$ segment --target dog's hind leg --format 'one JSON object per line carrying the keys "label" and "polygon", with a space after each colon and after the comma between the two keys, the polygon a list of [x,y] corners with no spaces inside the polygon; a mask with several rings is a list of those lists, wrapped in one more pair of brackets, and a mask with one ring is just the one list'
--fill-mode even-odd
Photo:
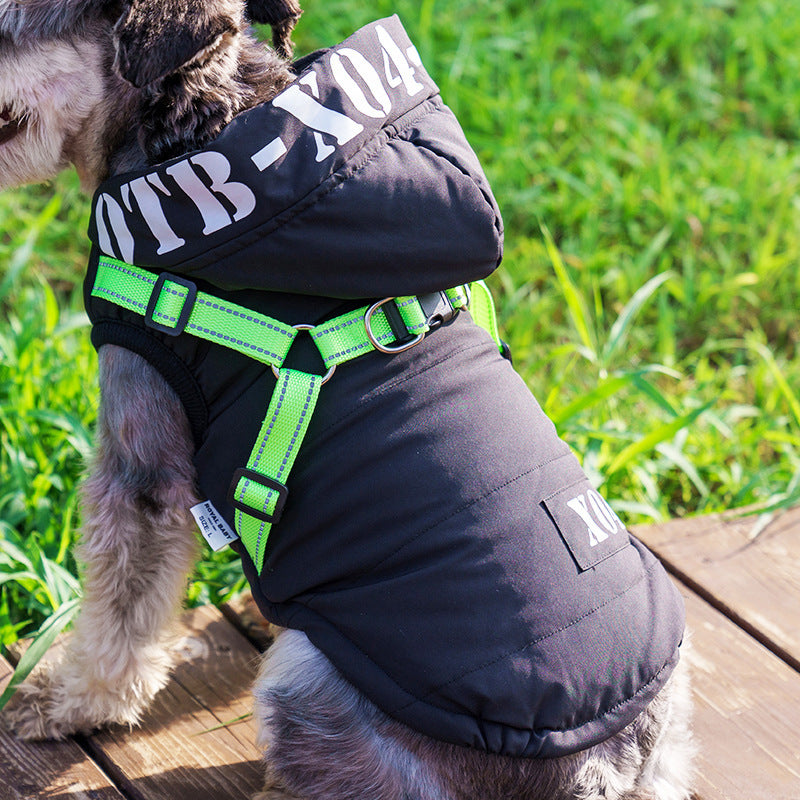
{"label": "dog's hind leg", "polygon": [[53,667],[42,671],[21,687],[7,714],[16,733],[25,738],[59,738],[77,731],[86,731],[108,722],[135,724],[154,695],[166,682],[172,661],[168,645],[171,622],[180,606],[197,545],[187,510],[194,502],[194,473],[192,463],[192,442],[186,417],[176,395],[148,364],[129,351],[107,345],[100,350],[102,402],[98,424],[97,449],[91,474],[83,487],[84,525],[78,557],[82,563],[83,602],[63,659]]}
{"label": "dog's hind leg", "polygon": [[267,769],[266,789],[253,800],[278,800],[283,797],[305,800],[454,800],[453,796],[443,788],[436,774],[403,740],[404,727],[391,720],[341,677],[325,656],[312,645],[302,632],[288,630],[280,633],[266,655],[254,688],[256,718],[259,724],[259,746],[264,750]]}
{"label": "dog's hind leg", "polygon": [[659,734],[644,763],[640,782],[642,786],[651,787],[655,800],[683,800],[690,796],[694,777],[694,762],[696,747],[691,731],[692,707],[690,678],[692,658],[691,639],[687,630],[681,650],[683,655],[671,678],[666,691],[662,691],[653,701],[647,711],[650,716],[660,720]]}

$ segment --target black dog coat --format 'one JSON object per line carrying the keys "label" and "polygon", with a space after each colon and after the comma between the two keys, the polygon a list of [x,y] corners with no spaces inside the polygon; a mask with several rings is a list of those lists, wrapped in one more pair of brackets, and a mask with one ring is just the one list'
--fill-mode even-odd
{"label": "black dog coat", "polygon": [[[677,661],[684,621],[681,599],[655,558],[625,530],[490,337],[464,311],[411,350],[395,355],[373,352],[341,366],[325,386],[290,477],[284,513],[270,533],[262,572],[237,543],[253,593],[265,616],[279,625],[303,630],[344,675],[387,714],[434,738],[513,756],[559,756],[604,740],[632,721],[665,683]],[[485,276],[499,264],[502,234],[499,212],[478,162],[395,17],[367,26],[342,44],[299,63],[297,80],[270,102],[238,116],[209,148],[135,174],[114,177],[97,191],[90,233],[95,245],[85,293],[96,345],[119,344],[149,358],[181,396],[195,435],[199,490],[232,525],[226,495],[233,471],[245,465],[276,381],[269,367],[186,333],[174,337],[144,326],[141,315],[122,309],[93,287],[100,253],[159,272],[169,269],[213,294],[291,324],[320,322],[379,297],[431,292]],[[319,358],[307,336],[291,352],[300,369],[319,372]]]}

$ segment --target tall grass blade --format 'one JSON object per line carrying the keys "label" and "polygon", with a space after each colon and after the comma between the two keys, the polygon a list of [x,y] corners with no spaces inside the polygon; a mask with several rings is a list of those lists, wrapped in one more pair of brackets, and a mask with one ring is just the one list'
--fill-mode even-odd
{"label": "tall grass blade", "polygon": [[23,550],[9,539],[9,535],[13,535],[12,530],[10,526],[2,525],[0,528],[0,564],[21,564],[28,570],[33,570],[33,562]]}
{"label": "tall grass blade", "polygon": [[714,401],[712,399],[702,406],[665,424],[661,425],[640,439],[624,448],[612,461],[606,469],[607,475],[612,475],[632,461],[638,456],[649,451],[662,442],[670,440],[680,431],[690,425],[705,411],[713,405]]}
{"label": "tall grass blade", "polygon": [[39,215],[34,223],[30,228],[21,246],[16,249],[10,260],[3,279],[0,283],[0,303],[4,300],[12,290],[21,274],[30,261],[40,235],[46,226],[53,221],[61,207],[62,199],[60,195],[54,195]]}
{"label": "tall grass blade", "polygon": [[199,736],[219,730],[231,727],[252,717],[254,712],[248,712],[232,719],[218,724],[192,734],[192,737]]}
{"label": "tall grass blade", "polygon": [[620,347],[624,344],[636,315],[644,305],[657,290],[661,286],[675,274],[671,271],[667,271],[653,277],[637,290],[624,307],[610,329],[609,335],[601,353],[600,360],[602,364],[607,365]]}
{"label": "tall grass blade", "polygon": [[708,486],[701,477],[696,467],[684,453],[679,449],[666,442],[661,442],[656,448],[659,453],[673,463],[684,473],[694,485],[702,497],[707,497],[710,493]]}
{"label": "tall grass blade", "polygon": [[674,232],[671,226],[665,226],[655,235],[650,243],[637,260],[636,265],[636,272],[641,273],[648,269],[665,247]]}
{"label": "tall grass blade", "polygon": [[0,711],[6,705],[16,691],[18,685],[25,680],[53,643],[60,632],[73,618],[79,607],[79,599],[73,599],[60,606],[57,612],[47,619],[40,628],[31,644],[21,658],[6,689],[0,697]]}
{"label": "tall grass blade", "polygon": [[657,389],[651,386],[644,376],[656,372],[675,376],[675,373],[658,366],[648,366],[638,370],[602,377],[591,390],[581,394],[574,400],[566,404],[548,410],[548,414],[556,425],[564,424],[598,403],[634,386],[649,395],[660,398],[658,403],[671,412],[671,416],[677,416],[666,399],[661,396]]}
{"label": "tall grass blade", "polygon": [[614,395],[631,385],[631,380],[628,375],[614,376],[601,379],[591,391],[580,394],[576,399],[549,413],[553,422],[558,426],[578,416],[588,408]]}
{"label": "tall grass blade", "polygon": [[777,363],[772,352],[761,343],[753,342],[749,342],[750,346],[759,354],[766,364],[788,404],[794,417],[796,425],[800,426],[800,400],[797,395],[792,389],[783,373]]}
{"label": "tall grass blade", "polygon": [[587,322],[587,315],[580,296],[574,284],[571,280],[558,250],[547,227],[540,222],[540,229],[544,239],[546,251],[556,274],[562,292],[566,301],[573,323],[586,350],[593,355],[593,360],[596,360],[596,349],[592,340]]}

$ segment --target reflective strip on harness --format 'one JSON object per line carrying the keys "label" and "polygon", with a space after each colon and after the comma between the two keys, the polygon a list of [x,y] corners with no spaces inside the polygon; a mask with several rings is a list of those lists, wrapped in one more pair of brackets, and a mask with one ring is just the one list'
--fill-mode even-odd
{"label": "reflective strip on harness", "polygon": [[489,289],[483,279],[470,284],[471,295],[469,309],[474,321],[490,334],[502,352],[503,346],[500,339],[493,300]]}
{"label": "reflective strip on harness", "polygon": [[278,521],[288,493],[285,484],[309,424],[322,384],[322,377],[290,369],[281,369],[269,406],[245,470],[239,470],[234,476],[228,499],[235,508],[235,527],[259,572],[262,568],[265,546],[272,524]]}
{"label": "reflective strip on harness", "polygon": [[[321,388],[338,365],[372,351],[397,352],[417,344],[427,332],[452,318],[470,299],[470,290],[465,286],[421,296],[388,298],[317,325],[289,325],[199,290],[189,279],[167,273],[157,274],[105,256],[100,258],[91,295],[143,316],[146,325],[171,336],[187,333],[224,346],[271,366],[277,377],[266,415],[246,466],[235,471],[227,499],[233,508],[235,527],[259,574],[263,567],[266,543],[271,528],[280,517],[288,495],[287,480],[309,424]],[[308,330],[329,372],[324,377],[281,367],[299,330]],[[481,324],[497,339],[493,308],[486,286],[478,289],[477,309]]]}
{"label": "reflective strip on harness", "polygon": [[[224,301],[201,291],[190,292],[185,279],[167,274],[158,275],[114,259],[104,257],[99,260],[92,296],[114,303],[142,316],[160,330],[171,334],[186,332],[235,350],[268,365],[280,366],[288,353],[297,331],[291,326],[233,303]],[[182,316],[186,315],[186,304],[192,300],[192,293],[195,298],[183,328],[178,324]]]}

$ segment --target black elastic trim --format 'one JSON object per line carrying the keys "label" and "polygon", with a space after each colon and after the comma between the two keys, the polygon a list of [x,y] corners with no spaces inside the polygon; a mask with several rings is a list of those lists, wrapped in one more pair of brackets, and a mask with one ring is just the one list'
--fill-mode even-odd
{"label": "black elastic trim", "polygon": [[96,350],[105,344],[113,344],[129,350],[143,357],[156,369],[177,394],[187,415],[196,449],[202,444],[208,425],[208,411],[199,385],[188,368],[179,357],[155,336],[135,325],[124,322],[106,320],[97,322],[92,326],[91,341]]}

